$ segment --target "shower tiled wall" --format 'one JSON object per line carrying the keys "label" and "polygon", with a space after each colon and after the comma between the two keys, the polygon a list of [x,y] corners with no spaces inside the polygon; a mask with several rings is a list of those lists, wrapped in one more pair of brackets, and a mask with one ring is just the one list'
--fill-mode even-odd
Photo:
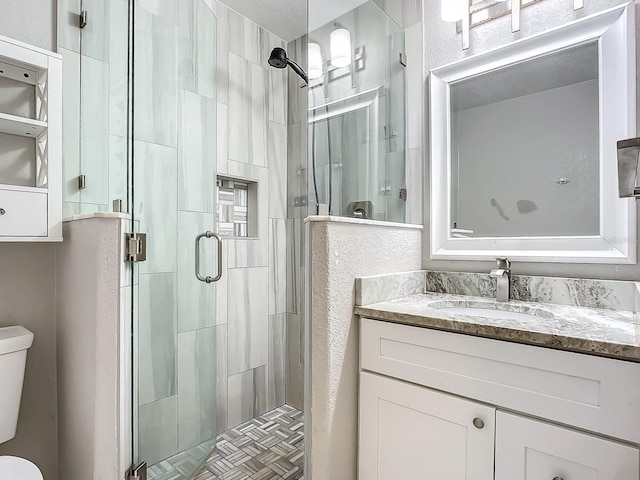
{"label": "shower tiled wall", "polygon": [[[161,245],[140,267],[140,456],[151,463],[186,449],[284,403],[284,315],[286,299],[285,223],[286,203],[280,187],[286,184],[286,72],[268,67],[267,60],[271,47],[284,45],[281,40],[220,3],[201,0],[155,2],[153,11],[149,2],[137,0],[136,37],[135,137],[134,156],[136,182],[136,211],[141,217],[141,229]],[[219,283],[208,285],[194,279],[192,240],[199,233],[215,228],[216,175],[257,182],[257,238],[223,238],[223,275]],[[215,259],[205,259],[201,265],[215,265]]]}

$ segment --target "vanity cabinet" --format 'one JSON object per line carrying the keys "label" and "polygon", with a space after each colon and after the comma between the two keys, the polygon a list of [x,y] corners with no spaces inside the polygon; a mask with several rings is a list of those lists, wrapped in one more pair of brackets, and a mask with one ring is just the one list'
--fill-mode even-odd
{"label": "vanity cabinet", "polygon": [[363,318],[361,327],[359,421],[359,480],[415,479],[432,478],[440,480],[532,480],[536,479],[591,480],[638,480],[640,472],[640,364],[403,325]]}

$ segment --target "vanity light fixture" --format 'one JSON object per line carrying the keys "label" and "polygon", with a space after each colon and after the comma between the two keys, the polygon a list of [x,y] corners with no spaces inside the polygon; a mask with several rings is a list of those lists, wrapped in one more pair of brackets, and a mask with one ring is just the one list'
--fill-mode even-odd
{"label": "vanity light fixture", "polygon": [[[462,34],[463,49],[468,49],[470,46],[470,29],[474,27],[493,20],[502,16],[507,15],[511,15],[511,30],[514,33],[520,30],[521,17],[521,9],[535,4],[543,0],[441,0],[441,16],[443,21],[450,22],[456,22],[456,26],[457,32]],[[578,10],[584,7],[584,0],[573,0],[573,10]]]}
{"label": "vanity light fixture", "polygon": [[323,60],[321,48],[319,44],[310,42],[308,45],[308,73],[309,79],[314,80],[322,77],[323,73]]}
{"label": "vanity light fixture", "polygon": [[336,28],[330,35],[330,55],[331,53],[330,61],[332,66],[338,68],[346,67],[350,65],[352,61],[351,35],[348,29],[342,28]]}
{"label": "vanity light fixture", "polygon": [[465,12],[468,7],[468,0],[441,0],[441,17],[443,21],[455,23],[463,19]]}

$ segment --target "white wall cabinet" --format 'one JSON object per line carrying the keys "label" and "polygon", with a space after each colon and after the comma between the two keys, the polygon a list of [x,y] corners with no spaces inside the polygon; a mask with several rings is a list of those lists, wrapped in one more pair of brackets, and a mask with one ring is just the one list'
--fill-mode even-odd
{"label": "white wall cabinet", "polygon": [[381,376],[365,372],[361,374],[360,433],[360,479],[394,480],[403,479],[492,480],[493,473],[495,409],[481,404]]}
{"label": "white wall cabinet", "polygon": [[639,422],[640,400],[640,364],[620,361],[371,320],[363,318],[361,332],[361,364],[359,410],[359,480],[415,479],[456,480],[637,480],[640,476]]}
{"label": "white wall cabinet", "polygon": [[62,241],[62,56],[9,38],[0,36],[0,242],[37,241]]}

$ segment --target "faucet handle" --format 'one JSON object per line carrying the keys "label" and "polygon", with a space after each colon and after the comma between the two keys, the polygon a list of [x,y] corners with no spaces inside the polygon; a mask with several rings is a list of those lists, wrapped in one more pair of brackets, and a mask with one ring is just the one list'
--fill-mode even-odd
{"label": "faucet handle", "polygon": [[496,258],[498,269],[506,270],[510,270],[511,264],[511,262],[505,257],[500,257]]}

